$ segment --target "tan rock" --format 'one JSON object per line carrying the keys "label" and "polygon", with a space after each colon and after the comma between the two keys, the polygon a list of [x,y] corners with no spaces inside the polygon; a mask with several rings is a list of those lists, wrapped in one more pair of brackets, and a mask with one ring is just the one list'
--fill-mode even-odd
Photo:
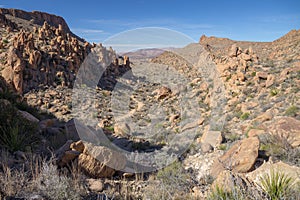
{"label": "tan rock", "polygon": [[98,161],[102,162],[111,167],[117,170],[123,170],[126,165],[126,161],[127,163],[126,157],[121,153],[108,148],[103,146],[96,146],[85,142],[85,149],[83,153],[84,154],[90,155],[97,159]]}
{"label": "tan rock", "polygon": [[199,88],[201,90],[199,91],[206,92],[208,91],[208,87],[209,87],[207,83],[205,82],[201,84]]}
{"label": "tan rock", "polygon": [[201,151],[204,153],[208,153],[214,150],[213,149],[213,148],[210,144],[206,143],[202,143],[201,146]]}
{"label": "tan rock", "polygon": [[181,131],[184,131],[198,127],[200,125],[202,125],[205,119],[205,118],[202,117],[199,119],[186,124],[183,126]]}
{"label": "tan rock", "polygon": [[103,163],[98,161],[98,160],[93,157],[89,155],[84,154],[80,154],[78,158],[78,164],[81,169],[89,175],[96,178],[112,177],[114,175],[115,171],[115,170],[107,166]]}
{"label": "tan rock", "polygon": [[2,70],[1,74],[2,72],[2,76],[8,84],[12,84],[13,76],[13,69],[10,67],[6,67]]}
{"label": "tan rock", "polygon": [[171,89],[168,88],[164,86],[160,88],[154,91],[153,90],[153,94],[156,94],[156,99],[158,100],[163,99],[170,95],[171,93]]}
{"label": "tan rock", "polygon": [[237,57],[238,47],[237,48],[236,44],[233,44],[230,49],[229,53],[227,54],[231,57]]}
{"label": "tan rock", "polygon": [[77,152],[83,153],[85,147],[83,142],[81,140],[79,141],[75,142],[70,145],[70,147],[72,150],[79,151]]}
{"label": "tan rock", "polygon": [[269,75],[265,72],[257,72],[256,75],[258,78],[265,79],[266,80],[268,76]]}
{"label": "tan rock", "polygon": [[252,180],[247,179],[247,177],[243,174],[233,172],[226,170],[222,172],[221,172],[215,180],[211,186],[211,191],[216,191],[217,189],[218,188],[224,190],[224,192],[228,193],[232,193],[234,194],[238,191],[242,191],[249,194],[253,195],[255,198],[260,199],[265,199],[263,198],[261,189],[256,186]]}
{"label": "tan rock", "polygon": [[176,120],[181,116],[178,114],[172,114],[169,118],[169,122],[175,122],[175,120]]}
{"label": "tan rock", "polygon": [[212,176],[217,177],[219,173],[225,170],[226,169],[235,172],[243,173],[248,172],[252,169],[258,156],[259,145],[260,143],[258,138],[256,137],[250,137],[237,142],[237,143],[230,148],[225,154],[216,160],[215,161],[212,167],[212,171],[211,172]]}
{"label": "tan rock", "polygon": [[237,79],[240,81],[244,82],[245,81],[245,77],[244,73],[240,72],[238,73],[237,74]]}
{"label": "tan rock", "polygon": [[220,131],[214,131],[206,130],[208,131],[204,131],[204,133],[201,138],[201,143],[206,144],[204,143],[211,145],[212,147],[216,147],[220,145],[221,144],[223,139],[222,134]]}
{"label": "tan rock", "polygon": [[67,150],[69,151],[64,152],[63,156],[60,159],[58,163],[59,166],[62,167],[66,166],[71,164],[72,161],[80,155],[80,152],[71,150]]}
{"label": "tan rock", "polygon": [[23,71],[25,68],[25,64],[21,59],[17,59],[17,61],[13,67],[13,73],[14,71],[13,79],[13,83],[14,87],[19,94],[21,94],[23,91],[23,82],[24,84],[23,77]]}
{"label": "tan rock", "polygon": [[248,133],[248,137],[253,137],[258,136],[265,133],[265,131],[261,129],[250,129]]}
{"label": "tan rock", "polygon": [[247,54],[243,53],[241,53],[240,57],[242,60],[249,61],[251,60],[251,56]]}
{"label": "tan rock", "polygon": [[33,51],[31,54],[30,52],[29,59],[29,63],[34,69],[38,69],[36,68],[40,65],[42,56],[40,52],[37,50]]}
{"label": "tan rock", "polygon": [[201,78],[196,78],[192,80],[191,83],[191,84],[195,85],[201,82]]}
{"label": "tan rock", "polygon": [[267,76],[266,85],[267,88],[271,87],[275,82],[275,76],[271,74]]}
{"label": "tan rock", "polygon": [[249,55],[255,54],[254,53],[252,46],[251,45],[248,49],[248,51]]}
{"label": "tan rock", "polygon": [[88,187],[91,191],[96,192],[102,192],[104,188],[104,184],[102,180],[100,179],[86,179],[87,183],[88,183]]}
{"label": "tan rock", "polygon": [[242,183],[243,179],[237,174],[233,172],[226,170],[225,170],[221,172],[214,181],[211,187],[211,190],[216,190],[217,188],[221,188],[226,192],[230,193],[235,186],[236,188],[236,185],[243,185]]}
{"label": "tan rock", "polygon": [[70,149],[70,145],[73,141],[72,140],[68,140],[66,143],[57,150],[55,151],[55,155],[57,162],[58,165],[60,166],[64,166],[66,163],[67,165],[66,160],[67,159],[66,157],[64,161],[61,160],[64,158],[65,154],[65,152],[69,151]]}
{"label": "tan rock", "polygon": [[117,136],[123,137],[127,137],[130,136],[131,131],[129,125],[127,123],[121,122],[119,122],[115,124],[114,127],[114,134]]}
{"label": "tan rock", "polygon": [[273,117],[273,112],[270,110],[269,110],[264,113],[255,118],[254,121],[262,123],[263,122],[271,120]]}

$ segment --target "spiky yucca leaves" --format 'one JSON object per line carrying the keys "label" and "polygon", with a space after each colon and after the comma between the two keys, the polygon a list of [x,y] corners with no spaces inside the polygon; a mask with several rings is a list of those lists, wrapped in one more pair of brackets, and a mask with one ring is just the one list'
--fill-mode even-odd
{"label": "spiky yucca leaves", "polygon": [[260,178],[261,184],[262,187],[267,194],[271,200],[291,199],[292,199],[291,194],[292,196],[292,191],[293,179],[284,173],[272,170],[271,171]]}

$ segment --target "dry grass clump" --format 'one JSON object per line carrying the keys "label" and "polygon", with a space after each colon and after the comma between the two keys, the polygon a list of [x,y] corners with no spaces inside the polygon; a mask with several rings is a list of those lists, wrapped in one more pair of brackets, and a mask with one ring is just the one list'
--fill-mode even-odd
{"label": "dry grass clump", "polygon": [[29,199],[33,196],[36,195],[43,197],[44,199],[55,200],[72,200],[81,199],[84,194],[82,187],[80,187],[81,182],[79,180],[79,174],[74,175],[70,176],[61,172],[57,168],[57,166],[53,164],[53,158],[47,161],[38,158],[31,160],[28,166],[25,165],[21,168],[10,168],[6,165],[2,165],[2,170],[0,170],[0,194],[4,197],[15,197]]}

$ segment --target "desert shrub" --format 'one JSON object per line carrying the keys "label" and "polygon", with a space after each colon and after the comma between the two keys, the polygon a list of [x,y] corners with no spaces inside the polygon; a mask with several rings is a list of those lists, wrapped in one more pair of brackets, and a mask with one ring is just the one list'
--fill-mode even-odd
{"label": "desert shrub", "polygon": [[21,117],[14,105],[9,101],[5,99],[0,99],[0,111],[1,109],[0,116],[0,147],[4,148],[12,152],[19,150],[24,150],[28,147],[33,147],[38,140],[37,131],[37,124],[31,122]]}
{"label": "desert shrub", "polygon": [[249,118],[250,114],[251,113],[245,112],[247,113],[243,113],[240,117],[241,120],[247,120]]}
{"label": "desert shrub", "polygon": [[208,200],[234,200],[238,198],[235,198],[234,194],[231,190],[230,192],[224,190],[222,187],[216,186],[216,188],[212,191],[211,192],[208,198]]}
{"label": "desert shrub", "polygon": [[218,146],[219,151],[220,150],[224,150],[223,151],[227,150],[228,146],[227,144],[222,144]]}
{"label": "desert shrub", "polygon": [[288,163],[295,165],[300,166],[300,148],[293,148],[290,144],[286,137],[279,135],[264,134],[260,136],[261,145],[260,143],[260,150],[264,151],[267,156],[271,156],[276,160],[281,160]]}
{"label": "desert shrub", "polygon": [[287,116],[295,117],[297,114],[299,110],[299,108],[297,106],[294,105],[290,106],[290,107],[286,109],[285,114]]}
{"label": "desert shrub", "polygon": [[5,87],[2,83],[1,89],[2,87],[2,91],[0,93],[0,99],[5,99],[11,102],[15,102],[18,97],[18,95],[11,90],[6,86]]}
{"label": "desert shrub", "polygon": [[65,200],[72,200],[81,199],[78,191],[74,185],[73,184],[72,185],[73,181],[72,179],[68,177],[63,175],[59,175],[59,173],[56,166],[50,162],[44,162],[41,171],[34,184],[37,191],[36,192],[46,197],[47,199],[52,200],[58,200],[56,199]]}
{"label": "desert shrub", "polygon": [[36,133],[36,125],[31,123],[24,119],[14,119],[14,120],[10,122],[5,126],[0,126],[0,146],[1,146],[8,150],[12,152],[19,150],[25,151],[24,150],[28,147],[33,148],[36,143],[38,143],[39,139],[39,138]]}
{"label": "desert shrub", "polygon": [[240,139],[240,135],[239,135],[235,133],[228,133],[230,134],[226,134],[225,137],[226,141],[228,141],[232,142],[236,141]]}
{"label": "desert shrub", "polygon": [[43,199],[52,200],[66,200],[81,199],[80,194],[84,195],[85,193],[80,186],[82,183],[81,179],[74,176],[80,176],[80,172],[71,170],[72,176],[66,176],[61,169],[60,172],[54,164],[53,165],[54,159],[47,160],[36,155],[32,155],[32,157],[28,157],[28,162],[24,163],[24,167],[16,167],[10,168],[7,164],[3,164],[2,169],[0,172],[0,193],[4,198],[9,197],[13,199],[31,199],[32,196],[37,195],[43,197]]}
{"label": "desert shrub", "polygon": [[279,90],[275,88],[276,89],[271,89],[270,92],[270,96],[276,96],[279,92]]}
{"label": "desert shrub", "polygon": [[279,172],[275,172],[274,170],[271,170],[271,172],[266,174],[261,177],[260,178],[261,185],[264,190],[271,200],[291,199],[296,199],[295,193],[293,190],[293,179],[287,175],[283,173]]}
{"label": "desert shrub", "polygon": [[144,195],[146,200],[147,199],[155,200],[166,199],[191,199],[190,195],[188,194],[189,190],[191,184],[189,180],[189,176],[184,170],[181,163],[178,160],[170,165],[159,171],[158,172],[156,177],[157,179],[148,186],[146,191]]}
{"label": "desert shrub", "polygon": [[26,173],[25,174],[23,170],[13,170],[6,166],[3,166],[3,172],[0,173],[0,194],[2,193],[3,195],[8,196],[17,196],[20,192],[25,186],[28,182],[28,177]]}
{"label": "desert shrub", "polygon": [[3,41],[2,42],[6,44],[10,43],[9,42],[7,39],[3,39]]}

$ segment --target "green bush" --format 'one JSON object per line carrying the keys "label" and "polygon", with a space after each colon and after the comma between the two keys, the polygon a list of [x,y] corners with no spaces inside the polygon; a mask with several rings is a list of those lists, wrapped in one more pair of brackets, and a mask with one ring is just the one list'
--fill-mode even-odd
{"label": "green bush", "polygon": [[271,97],[272,96],[276,96],[279,92],[279,90],[275,88],[276,89],[271,89],[270,92]]}
{"label": "green bush", "polygon": [[293,105],[288,108],[287,109],[285,112],[285,115],[288,116],[295,117],[297,114],[299,110],[299,108],[297,106]]}
{"label": "green bush", "polygon": [[6,39],[3,39],[3,43],[8,44],[10,42]]}
{"label": "green bush", "polygon": [[245,112],[247,113],[243,113],[240,117],[241,120],[247,120],[249,118],[250,114],[251,113]]}

